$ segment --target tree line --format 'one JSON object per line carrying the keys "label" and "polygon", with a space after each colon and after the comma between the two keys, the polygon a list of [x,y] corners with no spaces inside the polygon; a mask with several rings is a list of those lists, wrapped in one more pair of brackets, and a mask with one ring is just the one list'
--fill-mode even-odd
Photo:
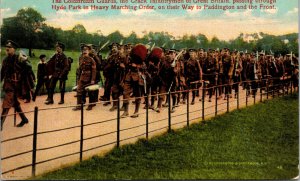
{"label": "tree line", "polygon": [[[2,45],[9,39],[17,41],[21,47],[29,49],[29,55],[30,57],[33,49],[53,49],[55,42],[60,41],[65,43],[67,50],[79,51],[79,43],[88,42],[100,46],[109,40],[111,42],[124,43],[130,43],[134,44],[138,43],[149,44],[149,46],[163,46],[167,48],[174,48],[178,49],[187,48],[211,48],[216,49],[226,47],[232,50],[236,49],[240,51],[261,51],[265,50],[267,53],[271,51],[276,54],[285,54],[292,51],[294,54],[298,55],[298,34],[296,33],[289,34],[278,36],[262,33],[244,34],[242,33],[234,39],[227,41],[221,40],[216,37],[214,37],[210,40],[204,35],[200,33],[196,35],[184,35],[179,37],[175,37],[167,32],[148,32],[144,31],[142,37],[139,37],[135,32],[131,32],[127,37],[118,31],[113,32],[106,36],[102,34],[100,29],[94,33],[88,33],[85,27],[80,24],[75,25],[71,30],[64,30],[50,26],[45,23],[46,19],[39,12],[32,8],[24,8],[19,10],[15,16],[3,19],[3,23],[1,27],[1,33],[2,37],[1,41]],[[107,47],[103,50],[107,52]]]}

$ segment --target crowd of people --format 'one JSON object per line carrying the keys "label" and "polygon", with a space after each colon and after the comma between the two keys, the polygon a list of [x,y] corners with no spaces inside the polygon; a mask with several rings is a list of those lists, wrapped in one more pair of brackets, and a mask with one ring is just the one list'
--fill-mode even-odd
{"label": "crowd of people", "polygon": [[[73,110],[80,110],[80,105],[87,103],[86,96],[89,98],[87,110],[92,110],[98,100],[103,101],[103,106],[111,105],[110,111],[115,111],[117,107],[117,100],[123,95],[122,118],[129,116],[129,99],[134,96],[135,112],[130,116],[134,118],[139,117],[139,110],[142,98],[145,94],[150,96],[149,107],[159,113],[162,107],[171,102],[172,113],[180,103],[186,104],[187,94],[186,90],[191,90],[192,94],[191,105],[195,104],[195,100],[199,93],[199,88],[205,86],[208,96],[208,101],[212,101],[212,96],[216,94],[218,99],[236,98],[240,86],[247,91],[249,96],[255,96],[258,88],[265,89],[267,84],[270,89],[277,89],[276,84],[285,84],[288,80],[293,80],[293,87],[298,88],[298,58],[292,53],[284,55],[262,52],[245,52],[226,48],[218,49],[185,49],[179,50],[160,47],[150,47],[140,44],[124,44],[112,43],[109,47],[110,51],[105,59],[96,45],[80,43],[81,54],[78,61],[79,65],[76,74],[76,88],[77,105]],[[17,43],[10,40],[6,43],[6,50],[7,56],[3,61],[1,72],[1,81],[4,80],[3,88],[5,93],[1,118],[1,129],[10,108],[14,107],[23,120],[17,125],[21,127],[29,121],[22,112],[18,99],[21,95],[28,103],[32,94],[32,101],[35,101],[41,87],[45,85],[48,95],[45,104],[49,105],[54,103],[53,97],[55,88],[58,81],[61,98],[59,104],[64,104],[65,88],[73,59],[64,55],[65,45],[59,41],[55,46],[55,54],[47,61],[45,55],[40,55],[37,74],[37,83],[35,91],[31,91],[34,87],[35,77],[30,65],[22,55],[16,53]],[[104,85],[104,94],[99,98],[99,81]],[[171,97],[165,95],[172,91]],[[104,80],[101,73],[103,72]]]}

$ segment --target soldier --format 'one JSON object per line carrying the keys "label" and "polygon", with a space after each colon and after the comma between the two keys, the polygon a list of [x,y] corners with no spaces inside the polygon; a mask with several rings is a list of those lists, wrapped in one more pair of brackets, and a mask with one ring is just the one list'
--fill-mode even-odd
{"label": "soldier", "polygon": [[199,91],[194,89],[198,89],[197,83],[192,83],[198,81],[202,81],[202,69],[199,62],[196,58],[196,50],[194,49],[189,49],[189,55],[190,57],[188,61],[186,63],[185,61],[184,69],[185,69],[184,73],[186,77],[186,82],[189,89],[193,89],[192,94],[192,100],[191,105],[194,105],[195,103],[194,99],[195,101],[196,92]]}
{"label": "soldier", "polygon": [[[247,67],[246,66],[248,80],[251,82],[251,86],[252,92],[253,97],[255,97],[257,90],[257,82],[261,77],[260,66],[254,53],[251,53],[249,63]],[[248,97],[250,95],[250,91],[249,88],[251,87],[248,87],[247,94]]]}
{"label": "soldier", "polygon": [[[73,107],[73,111],[80,110],[80,104],[87,102],[85,101],[87,92],[86,92],[85,88],[90,85],[95,84],[96,76],[96,63],[92,57],[90,56],[91,50],[92,49],[91,45],[84,44],[83,43],[81,48],[82,50],[82,55],[79,60],[79,70],[80,74],[79,79],[77,85],[77,105],[74,109]],[[91,103],[87,108],[86,110],[92,110],[93,106]],[[90,94],[89,92],[89,96],[91,96]]]}
{"label": "soldier", "polygon": [[156,47],[153,49],[148,57],[148,59],[149,65],[147,70],[150,75],[152,79],[152,81],[150,85],[151,95],[150,109],[154,109],[154,105],[156,96],[155,96],[158,92],[160,80],[159,75],[159,64],[161,63],[161,59],[163,59],[164,55],[164,49]]}
{"label": "soldier", "polygon": [[123,118],[128,116],[129,114],[129,103],[130,93],[133,92],[133,96],[135,97],[135,111],[133,115],[130,117],[134,118],[138,117],[138,115],[142,93],[145,82],[144,83],[145,78],[142,72],[141,68],[146,58],[147,54],[147,48],[143,45],[139,44],[135,46],[134,46],[132,50],[130,55],[130,59],[128,65],[128,71],[125,76],[123,89],[124,89],[123,95],[124,101],[124,112],[121,117]]}
{"label": "soldier", "polygon": [[[110,54],[106,61],[106,64],[103,70],[103,74],[105,78],[104,93],[104,94],[100,99],[100,100],[105,101],[110,101],[111,89],[113,85],[114,72],[113,68],[114,68],[115,59],[116,61],[118,58],[118,48],[119,44],[117,43],[112,43],[109,47],[111,50]],[[106,106],[110,104],[110,102],[107,102],[102,105]]]}
{"label": "soldier", "polygon": [[[159,65],[159,73],[158,71],[160,85],[159,86],[159,98],[157,108],[154,110],[159,113],[161,109],[162,105],[162,103],[164,100],[165,95],[163,95],[169,91],[171,92],[175,91],[175,86],[176,82],[175,77],[176,79],[176,69],[175,67],[176,63],[174,62],[176,55],[176,51],[175,49],[171,49],[167,51],[165,59],[161,60],[161,62]],[[173,104],[172,111],[173,113],[174,109],[176,101],[176,94],[172,94]]]}
{"label": "soldier", "polygon": [[46,87],[47,91],[49,91],[49,80],[47,75],[46,62],[46,55],[43,54],[39,56],[40,60],[40,61],[38,65],[37,75],[37,79],[38,79],[35,91],[33,95],[33,96],[32,100],[35,101],[37,95],[41,87],[44,86]]}
{"label": "soldier", "polygon": [[230,50],[227,48],[226,47],[226,51],[223,57],[222,64],[223,62],[223,83],[225,86],[225,94],[224,101],[226,98],[228,94],[231,99],[232,97],[232,82],[233,84],[232,78],[234,66],[233,59],[230,54]]}
{"label": "soldier", "polygon": [[50,59],[47,63],[47,70],[49,75],[50,73],[50,83],[48,95],[48,99],[46,100],[45,104],[49,105],[54,103],[53,96],[57,81],[59,80],[59,86],[61,95],[61,99],[59,103],[57,104],[64,104],[65,85],[66,83],[67,77],[69,70],[69,65],[68,60],[66,56],[63,52],[65,48],[64,44],[60,42],[57,42],[56,47],[56,52]]}
{"label": "soldier", "polygon": [[118,55],[118,59],[114,59],[113,68],[114,75],[113,80],[113,84],[111,89],[112,91],[112,97],[114,101],[113,104],[112,108],[110,108],[110,111],[113,111],[117,109],[117,101],[123,91],[123,86],[125,75],[125,66],[128,65],[128,58],[126,55],[125,50],[125,46],[123,45],[119,45]]}
{"label": "soldier", "polygon": [[29,61],[27,56],[21,52],[20,53],[21,57],[23,57],[23,61],[25,66],[22,72],[24,79],[21,80],[21,85],[22,85],[20,90],[22,91],[21,95],[24,100],[24,103],[29,103],[31,99],[31,94],[33,94],[33,93],[32,89],[34,88],[35,76],[33,71],[32,68],[30,61]]}
{"label": "soldier", "polygon": [[209,102],[211,102],[211,100],[213,93],[215,89],[215,88],[212,87],[217,85],[217,77],[218,67],[218,63],[216,59],[214,54],[215,50],[211,50],[213,51],[209,53],[207,59],[205,61],[203,69],[203,73],[205,74],[205,80],[208,80],[209,82],[207,86],[209,94]]}
{"label": "soldier", "polygon": [[[96,51],[96,46],[91,44],[92,45],[88,45],[92,47],[92,49],[90,53],[90,55],[94,60],[96,64],[96,73],[95,84],[98,84],[101,79],[101,74],[100,74],[102,62],[101,57],[102,59],[102,55],[100,58],[98,55]],[[92,107],[96,106],[96,102],[98,101],[99,91],[99,89],[92,91],[89,92],[89,101],[90,103],[94,103],[95,104],[90,104],[91,108]]]}
{"label": "soldier", "polygon": [[233,56],[234,61],[233,78],[233,87],[235,91],[235,96],[233,97],[237,98],[237,94],[239,90],[239,85],[241,81],[241,73],[243,69],[242,64],[241,54],[244,55],[242,54],[244,53],[240,53],[236,51]]}
{"label": "soldier", "polygon": [[3,125],[10,108],[14,106],[15,109],[19,114],[22,120],[17,126],[17,127],[21,127],[28,123],[28,120],[22,110],[20,106],[20,104],[17,97],[18,97],[18,89],[20,89],[21,85],[21,80],[27,77],[21,77],[24,76],[29,76],[23,74],[24,69],[26,66],[24,61],[20,60],[20,56],[16,54],[16,50],[18,47],[17,43],[14,42],[10,40],[8,40],[5,45],[6,49],[6,55],[8,55],[4,58],[1,70],[1,81],[5,80],[4,81],[3,88],[5,95],[2,105],[1,124],[1,130],[3,129]]}

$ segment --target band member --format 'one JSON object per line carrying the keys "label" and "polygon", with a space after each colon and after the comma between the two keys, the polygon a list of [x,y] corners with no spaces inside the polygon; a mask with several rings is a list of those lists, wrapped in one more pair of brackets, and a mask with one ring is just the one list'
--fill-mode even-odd
{"label": "band member", "polygon": [[[74,109],[73,107],[73,111],[80,110],[80,104],[82,104],[86,102],[86,100],[85,102],[87,92],[86,92],[85,88],[90,85],[95,84],[96,76],[96,63],[92,57],[90,56],[91,50],[92,49],[91,45],[86,44],[82,44],[81,47],[82,51],[82,55],[79,60],[79,70],[80,74],[79,79],[77,85],[77,105]],[[86,110],[92,110],[92,109],[94,105],[90,104],[87,108]],[[90,93],[89,91],[89,96],[91,96]]]}
{"label": "band member", "polygon": [[146,58],[147,54],[147,48],[143,45],[139,44],[135,46],[134,46],[131,52],[128,67],[128,71],[125,76],[123,88],[124,90],[123,94],[124,102],[124,112],[121,117],[123,118],[128,116],[129,114],[129,100],[131,92],[133,92],[133,96],[135,97],[135,109],[134,114],[130,117],[134,118],[138,117],[139,113],[138,115],[140,105],[142,92],[144,88],[143,88],[146,82],[145,81],[145,75],[144,77],[143,72],[141,69]]}
{"label": "band member", "polygon": [[35,101],[37,95],[41,87],[45,86],[48,92],[49,90],[49,81],[47,73],[46,62],[46,55],[42,54],[44,55],[40,55],[40,61],[38,65],[37,75],[37,79],[38,79],[35,91],[33,95],[33,96],[32,100]]}
{"label": "band member", "polygon": [[184,66],[185,70],[186,82],[189,89],[193,89],[192,94],[192,100],[191,105],[194,105],[196,93],[197,91],[199,91],[194,89],[198,89],[198,84],[193,82],[198,81],[202,81],[202,69],[198,60],[197,61],[196,50],[194,49],[189,49],[189,55],[190,57],[188,61],[184,63],[186,64]]}
{"label": "band member", "polygon": [[3,89],[5,93],[5,96],[2,104],[1,125],[1,130],[3,129],[3,125],[5,121],[7,115],[11,107],[14,107],[17,112],[20,116],[22,120],[17,126],[17,127],[21,127],[28,123],[28,120],[22,110],[20,106],[20,104],[18,100],[18,91],[22,85],[21,84],[21,80],[27,78],[23,76],[27,76],[29,75],[24,75],[23,72],[26,66],[26,64],[24,61],[20,60],[20,56],[16,54],[16,50],[18,47],[17,43],[14,42],[10,40],[8,40],[5,45],[6,49],[6,55],[8,55],[4,58],[1,70],[1,83],[4,79]]}
{"label": "band member", "polygon": [[48,99],[46,100],[45,104],[49,105],[54,103],[53,96],[57,81],[59,81],[59,86],[61,95],[61,99],[59,103],[57,104],[64,104],[64,100],[65,88],[67,77],[69,70],[69,65],[68,60],[66,56],[63,52],[65,48],[64,44],[60,42],[57,42],[56,47],[56,51],[55,55],[53,55],[47,63],[47,69],[50,79],[50,83],[48,95]]}

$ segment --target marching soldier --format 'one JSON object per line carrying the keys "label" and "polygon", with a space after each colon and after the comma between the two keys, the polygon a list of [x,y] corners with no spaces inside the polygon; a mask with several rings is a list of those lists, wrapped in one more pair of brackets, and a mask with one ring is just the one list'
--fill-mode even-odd
{"label": "marching soldier", "polygon": [[206,59],[204,64],[203,71],[205,75],[205,80],[208,80],[209,82],[207,86],[209,94],[209,102],[211,102],[211,100],[213,93],[215,89],[215,88],[212,87],[217,85],[217,79],[218,63],[215,57],[214,52],[216,50],[213,50],[210,54],[209,52],[207,59]]}
{"label": "marching soldier", "polygon": [[64,104],[64,100],[65,88],[67,77],[69,70],[69,65],[68,60],[66,56],[63,52],[65,48],[64,44],[60,42],[57,42],[56,47],[56,51],[55,55],[53,55],[47,63],[47,70],[49,75],[50,73],[50,83],[48,95],[48,99],[46,100],[45,104],[49,105],[54,103],[53,96],[57,81],[59,81],[59,86],[61,95],[61,99],[59,103],[57,104]]}
{"label": "marching soldier", "polygon": [[243,69],[242,64],[241,55],[243,55],[243,53],[235,52],[233,56],[234,61],[233,78],[233,87],[235,91],[235,96],[233,97],[237,98],[237,94],[239,90],[239,85],[241,81],[241,73]]}
{"label": "marching soldier", "polygon": [[[256,94],[257,90],[257,82],[261,77],[261,75],[260,66],[254,53],[251,53],[250,58],[250,60],[248,66],[246,67],[248,80],[252,81],[251,82],[251,86],[253,98]],[[249,88],[251,87],[248,87],[247,94],[248,97],[250,95],[250,91]]]}
{"label": "marching soldier", "polygon": [[29,75],[24,75],[23,72],[26,66],[26,64],[24,61],[20,60],[20,56],[16,54],[16,50],[18,46],[14,41],[8,40],[5,46],[6,48],[6,55],[8,55],[4,58],[1,70],[1,81],[4,81],[3,88],[5,95],[2,105],[1,124],[1,130],[3,129],[3,125],[5,121],[7,115],[11,107],[14,107],[17,112],[20,116],[22,120],[17,126],[17,127],[21,127],[28,123],[28,120],[22,110],[20,104],[18,100],[18,91],[22,85],[21,84],[21,80],[27,78],[23,76],[27,76]]}
{"label": "marching soldier", "polygon": [[[77,105],[74,109],[73,107],[73,111],[80,110],[80,104],[85,103],[86,95],[87,93],[85,89],[87,86],[95,84],[96,76],[96,63],[92,57],[90,56],[91,50],[92,49],[91,45],[84,44],[83,43],[81,48],[82,50],[82,55],[79,60],[79,72],[80,74],[79,79],[77,85]],[[92,110],[93,106],[91,103],[87,108],[86,110]],[[89,91],[89,96],[91,96],[90,92]]]}
{"label": "marching soldier", "polygon": [[[112,85],[113,87],[114,70],[114,64],[118,58],[118,48],[119,44],[117,43],[112,43],[109,47],[111,50],[110,54],[106,61],[106,64],[103,70],[103,74],[105,78],[104,93],[104,94],[101,98],[102,101],[110,101],[111,91]],[[106,106],[110,104],[110,102],[107,102],[102,105]]]}
{"label": "marching soldier", "polygon": [[38,65],[37,75],[37,79],[38,79],[35,91],[33,95],[33,96],[32,100],[35,101],[37,95],[41,87],[44,86],[46,87],[47,91],[49,91],[49,80],[47,75],[46,60],[46,55],[42,54],[39,58],[40,58],[40,63]]}
{"label": "marching soldier", "polygon": [[[185,64],[184,66],[185,70],[184,72],[186,77],[186,82],[189,89],[198,89],[197,83],[195,83],[193,82],[202,81],[202,69],[200,64],[198,60],[197,61],[196,50],[194,49],[189,49],[189,54],[190,58],[189,59]],[[193,90],[192,93],[192,100],[191,105],[194,105],[195,101],[196,93],[198,90]]]}
{"label": "marching soldier", "polygon": [[233,84],[232,78],[234,66],[233,59],[230,54],[230,50],[227,48],[226,47],[226,51],[223,57],[223,62],[222,60],[223,66],[223,84],[225,84],[225,95],[224,100],[225,100],[227,95],[229,95],[230,98],[232,98],[232,82]]}
{"label": "marching soldier", "polygon": [[121,117],[123,118],[128,116],[129,114],[129,103],[130,93],[133,92],[133,96],[135,97],[135,109],[134,114],[130,117],[135,118],[137,118],[139,114],[138,115],[141,100],[142,90],[143,92],[143,87],[145,84],[145,77],[142,73],[141,69],[146,58],[147,54],[147,48],[143,45],[139,44],[135,46],[134,46],[131,52],[128,67],[128,71],[125,76],[123,89],[124,89],[123,95],[124,101],[123,103],[124,107],[124,112]]}

